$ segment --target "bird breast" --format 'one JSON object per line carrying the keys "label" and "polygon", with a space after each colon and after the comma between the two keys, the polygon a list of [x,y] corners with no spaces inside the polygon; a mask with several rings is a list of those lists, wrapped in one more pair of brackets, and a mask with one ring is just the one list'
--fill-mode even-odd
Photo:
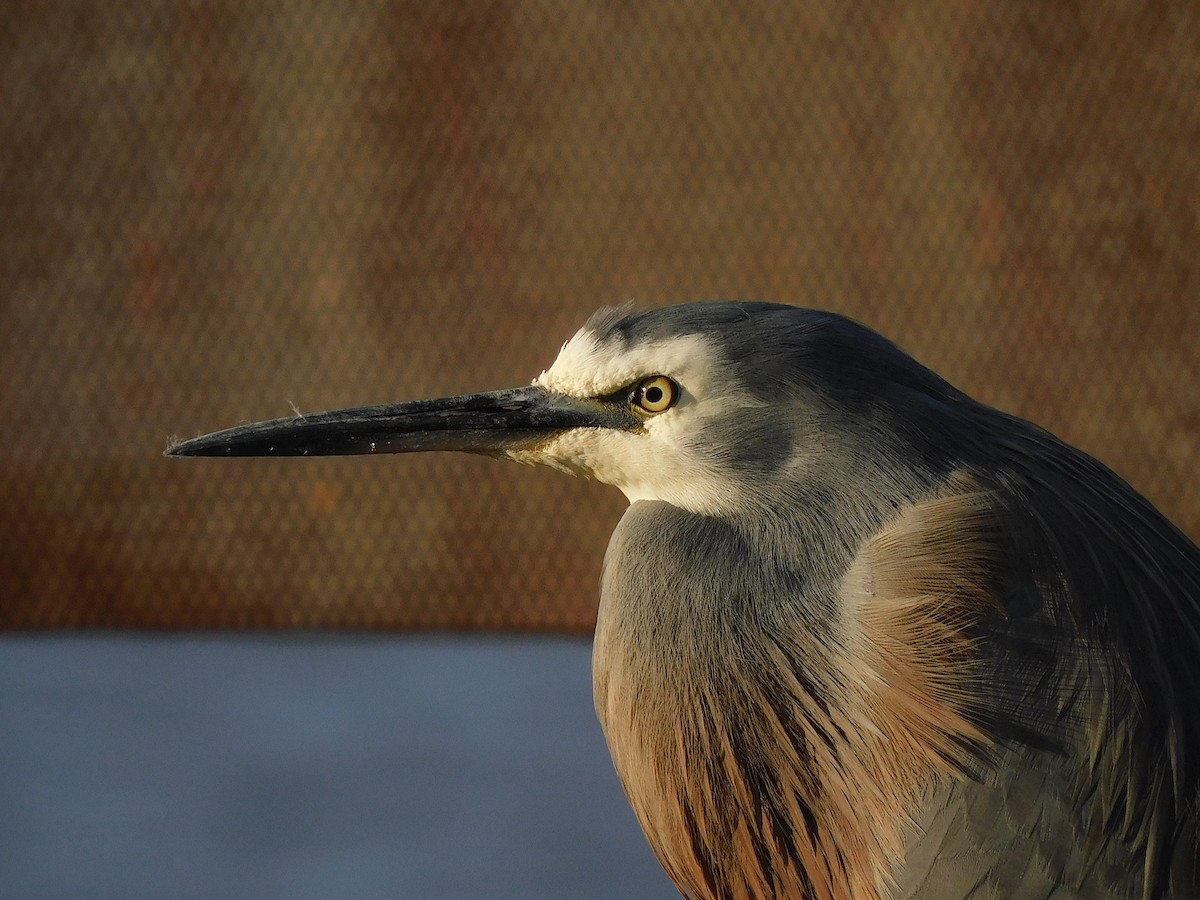
{"label": "bird breast", "polygon": [[959,485],[953,491],[912,504],[858,546],[850,559],[823,573],[801,554],[790,560],[739,523],[689,514],[663,503],[633,504],[615,532],[606,557],[594,657],[594,698],[616,767],[648,840],[682,892],[691,897],[750,897],[875,898],[884,896],[919,795],[934,779],[959,777],[985,738],[972,722],[967,704],[972,652],[966,629],[990,601],[985,590],[987,496]]}

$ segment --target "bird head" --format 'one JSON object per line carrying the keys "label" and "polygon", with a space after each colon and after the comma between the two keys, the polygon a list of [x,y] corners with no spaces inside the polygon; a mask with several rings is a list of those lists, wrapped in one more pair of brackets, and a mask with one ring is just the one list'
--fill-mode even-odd
{"label": "bird head", "polygon": [[888,398],[908,389],[930,397],[952,390],[871,330],[834,314],[764,303],[724,302],[687,304],[637,312],[626,307],[599,311],[564,345],[554,362],[526,387],[436,399],[346,409],[238,426],[176,444],[167,451],[172,456],[306,456],[450,450],[489,455],[556,469],[617,486],[630,500],[657,499],[698,514],[727,514],[748,509],[778,493],[779,484],[807,477],[816,482],[831,463],[843,467],[885,458],[880,446],[913,420],[910,402],[893,425],[887,422]]}

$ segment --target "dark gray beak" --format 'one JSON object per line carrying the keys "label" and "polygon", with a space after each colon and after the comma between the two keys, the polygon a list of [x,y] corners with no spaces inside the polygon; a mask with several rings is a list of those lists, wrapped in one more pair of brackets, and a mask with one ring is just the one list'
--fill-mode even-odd
{"label": "dark gray beak", "polygon": [[317,456],[449,450],[501,456],[507,450],[531,448],[555,434],[575,427],[628,428],[637,424],[620,406],[603,400],[579,400],[532,386],[514,389],[429,400],[360,407],[254,423],[219,431],[175,444],[165,452],[170,456]]}

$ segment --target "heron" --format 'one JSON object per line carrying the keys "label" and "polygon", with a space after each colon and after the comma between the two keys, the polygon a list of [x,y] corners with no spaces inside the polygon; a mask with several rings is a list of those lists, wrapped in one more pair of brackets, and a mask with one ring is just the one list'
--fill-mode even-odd
{"label": "heron", "polygon": [[756,302],[710,302],[650,309],[612,308],[595,313],[530,385],[501,391],[348,409],[238,426],[174,445],[173,456],[283,456],[463,451],[540,465],[617,486],[631,502],[611,537],[603,565],[593,656],[594,703],[617,771],[646,837],[681,893],[690,898],[1180,898],[1200,895],[1200,550],[1166,516],[1105,465],[1033,424],[979,403],[863,324],[830,312]]}

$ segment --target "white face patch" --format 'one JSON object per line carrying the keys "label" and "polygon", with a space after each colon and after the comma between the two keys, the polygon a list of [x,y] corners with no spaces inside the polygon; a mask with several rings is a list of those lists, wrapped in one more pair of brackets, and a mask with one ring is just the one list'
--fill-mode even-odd
{"label": "white face patch", "polygon": [[692,333],[651,344],[629,347],[617,342],[602,344],[585,328],[568,341],[551,367],[534,380],[534,384],[555,392],[582,399],[604,397],[653,375],[667,375],[681,386],[680,402],[664,413],[646,418],[641,433],[599,428],[578,428],[558,434],[535,447],[507,452],[514,461],[547,466],[614,485],[631,500],[661,500],[697,513],[712,513],[736,507],[739,491],[736,480],[697,449],[694,439],[710,418],[757,405],[746,392],[719,375],[725,366],[723,355],[713,341]]}
{"label": "white face patch", "polygon": [[702,397],[708,386],[708,375],[714,365],[720,365],[720,356],[715,346],[700,335],[686,335],[647,345],[626,347],[617,342],[601,345],[589,330],[580,331],[565,344],[551,367],[534,380],[535,384],[556,392],[579,398],[604,396],[651,375],[667,375],[683,385],[694,395]]}
{"label": "white face patch", "polygon": [[660,500],[699,514],[714,514],[737,507],[739,493],[736,484],[722,473],[696,459],[660,429],[650,429],[644,434],[597,428],[578,428],[558,434],[535,448],[507,451],[508,459],[527,464],[548,466],[570,474],[617,486],[631,503],[641,500]]}

